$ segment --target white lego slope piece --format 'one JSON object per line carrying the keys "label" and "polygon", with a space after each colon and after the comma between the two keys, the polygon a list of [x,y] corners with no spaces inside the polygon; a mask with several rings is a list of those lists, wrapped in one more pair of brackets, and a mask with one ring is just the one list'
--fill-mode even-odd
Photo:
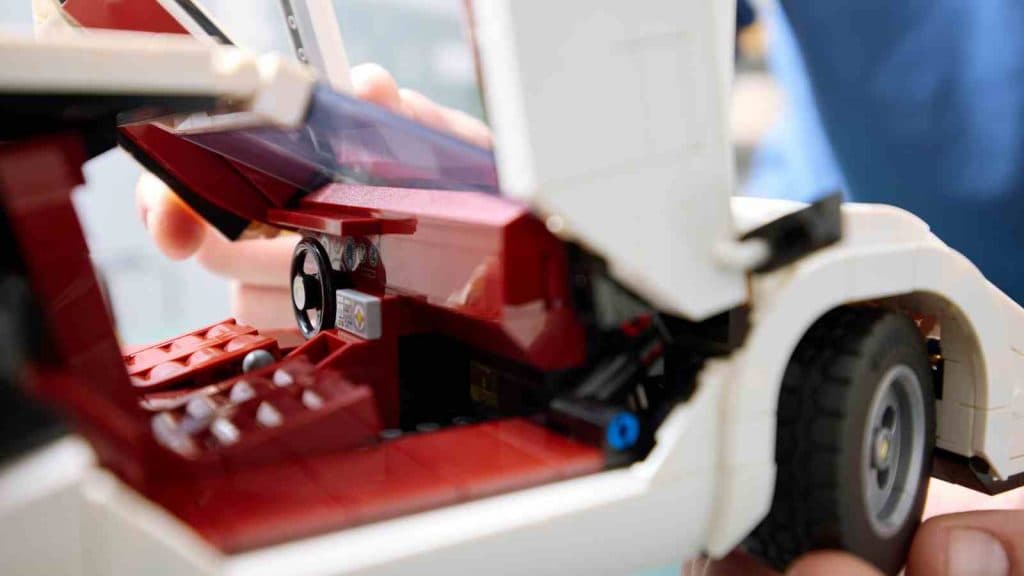
{"label": "white lego slope piece", "polygon": [[716,247],[735,239],[728,205],[733,185],[732,151],[728,138],[727,104],[732,66],[734,9],[732,3],[701,0],[653,0],[634,4],[617,0],[569,0],[555,3],[532,0],[481,0],[473,3],[488,109],[496,140],[496,152],[503,192],[529,202],[568,239],[576,240],[606,258],[616,277],[665,311],[700,319],[742,303],[746,297],[744,274],[716,262]]}
{"label": "white lego slope piece", "polygon": [[315,83],[315,77],[306,67],[277,55],[258,56],[234,47],[203,43],[186,36],[107,31],[83,33],[48,34],[39,39],[15,35],[0,35],[0,84],[9,92],[85,95],[130,95],[160,97],[204,97],[224,100],[236,111],[212,118],[239,116],[250,125],[296,126],[304,119]]}

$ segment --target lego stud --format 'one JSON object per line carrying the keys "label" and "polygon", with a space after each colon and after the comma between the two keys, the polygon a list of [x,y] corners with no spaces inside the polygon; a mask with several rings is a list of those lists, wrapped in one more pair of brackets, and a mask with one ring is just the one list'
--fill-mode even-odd
{"label": "lego stud", "polygon": [[212,417],[215,410],[215,405],[212,399],[206,396],[198,396],[189,400],[186,406],[186,413],[191,417],[197,420],[202,420]]}
{"label": "lego stud", "polygon": [[230,401],[235,404],[240,404],[254,397],[255,397],[255,391],[249,383],[245,381],[238,381],[232,388],[229,395]]}
{"label": "lego stud", "polygon": [[323,407],[324,402],[322,397],[314,391],[308,389],[302,392],[301,399],[303,405],[310,410],[317,410]]}
{"label": "lego stud", "polygon": [[258,349],[250,352],[244,357],[242,365],[243,372],[247,373],[267,367],[275,362],[274,356],[266,350]]}
{"label": "lego stud", "polygon": [[240,432],[236,426],[229,420],[225,418],[218,418],[212,422],[210,429],[211,433],[223,446],[231,445],[237,442],[240,437]]}
{"label": "lego stud", "polygon": [[269,428],[280,426],[283,422],[283,418],[279,410],[276,409],[273,405],[268,402],[262,402],[257,409],[256,418],[259,424],[264,427]]}
{"label": "lego stud", "polygon": [[282,369],[279,369],[274,372],[272,379],[275,386],[283,388],[294,384],[294,378],[290,373]]}
{"label": "lego stud", "polygon": [[565,223],[563,218],[558,215],[550,215],[545,221],[546,228],[553,234],[558,235],[565,231]]}
{"label": "lego stud", "polygon": [[425,433],[434,432],[440,429],[440,425],[436,423],[432,422],[425,422],[417,424],[416,429],[418,432]]}
{"label": "lego stud", "polygon": [[185,433],[177,426],[177,422],[171,414],[164,412],[154,416],[151,421],[151,430],[156,441],[163,446],[168,449],[178,453],[187,455],[195,453],[196,449],[195,443],[189,435]]}

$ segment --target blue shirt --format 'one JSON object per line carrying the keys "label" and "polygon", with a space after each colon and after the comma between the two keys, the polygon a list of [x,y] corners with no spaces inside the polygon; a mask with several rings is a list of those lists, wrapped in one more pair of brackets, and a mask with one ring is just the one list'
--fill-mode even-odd
{"label": "blue shirt", "polygon": [[772,66],[787,90],[788,103],[783,118],[756,157],[750,188],[761,194],[809,199],[840,187],[855,201],[891,203],[909,210],[926,220],[938,236],[971,259],[993,283],[1024,304],[1024,275],[1015,264],[1024,265],[1024,0],[780,0],[783,10],[774,18]]}

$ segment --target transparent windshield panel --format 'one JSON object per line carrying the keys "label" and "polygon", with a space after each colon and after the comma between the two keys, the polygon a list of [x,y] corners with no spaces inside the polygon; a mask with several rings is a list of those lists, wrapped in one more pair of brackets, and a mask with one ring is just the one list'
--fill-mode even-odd
{"label": "transparent windshield panel", "polygon": [[315,90],[306,122],[298,129],[254,128],[216,131],[184,135],[187,140],[303,189],[312,191],[330,182],[354,182],[374,185],[476,191],[498,193],[497,173],[492,152],[392,113],[383,108],[334,91],[322,85]]}

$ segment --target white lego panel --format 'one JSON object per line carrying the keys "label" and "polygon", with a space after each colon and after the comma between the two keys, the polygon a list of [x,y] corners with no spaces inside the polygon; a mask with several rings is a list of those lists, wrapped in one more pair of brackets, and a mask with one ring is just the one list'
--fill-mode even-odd
{"label": "white lego panel", "polygon": [[82,576],[81,509],[78,484],[85,472],[92,466],[93,458],[91,450],[80,440],[72,438],[58,441],[0,468],[0,573],[21,576]]}
{"label": "white lego panel", "polygon": [[250,98],[260,88],[260,78],[255,58],[235,48],[206,46],[188,37],[108,31],[86,33],[50,35],[42,43],[30,37],[7,34],[0,35],[0,82],[9,91],[97,94],[135,93],[172,96],[181,95]]}
{"label": "white lego panel", "polygon": [[732,3],[697,0],[660,0],[630,4],[615,0],[574,0],[556,3],[533,0],[485,0],[473,3],[488,106],[494,132],[502,189],[509,195],[527,200],[563,234],[604,256],[619,279],[663,309],[698,320],[745,301],[744,274],[721,266],[714,257],[716,246],[734,239],[729,209],[733,169],[726,108],[732,67],[734,7]]}
{"label": "white lego panel", "polygon": [[[1011,403],[1012,409],[1012,416],[1010,438],[1010,452],[1016,460],[1024,457],[1024,385],[1014,387]],[[1014,374],[1024,373],[1024,353],[1020,352],[1021,348],[1014,347],[1013,369]]]}

